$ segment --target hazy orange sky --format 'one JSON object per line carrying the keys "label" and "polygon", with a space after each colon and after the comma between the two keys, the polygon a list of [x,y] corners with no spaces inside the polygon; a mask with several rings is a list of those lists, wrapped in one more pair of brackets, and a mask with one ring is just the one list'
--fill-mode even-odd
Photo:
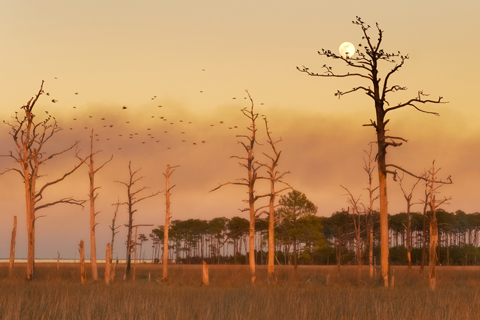
{"label": "hazy orange sky", "polygon": [[[163,190],[165,165],[181,165],[173,175],[172,219],[227,217],[240,216],[246,191],[239,187],[227,186],[213,193],[207,193],[220,183],[240,178],[243,172],[231,155],[243,155],[235,135],[247,133],[248,120],[239,112],[241,108],[251,106],[244,90],[249,90],[258,112],[267,116],[274,136],[283,140],[278,146],[283,152],[279,170],[292,172],[286,179],[318,206],[319,215],[327,216],[347,206],[342,185],[366,201],[366,175],[363,171],[363,151],[375,137],[373,128],[361,126],[375,116],[372,101],[361,93],[348,95],[339,100],[333,95],[338,89],[347,90],[359,84],[358,79],[313,78],[297,71],[295,67],[305,65],[316,71],[326,62],[339,71],[348,70],[343,63],[319,56],[316,52],[323,48],[336,52],[343,41],[350,41],[356,45],[361,42],[361,30],[350,22],[358,15],[371,26],[378,22],[384,32],[384,51],[408,53],[411,58],[390,82],[409,87],[408,92],[391,96],[392,105],[413,96],[421,89],[435,98],[442,95],[448,104],[430,105],[425,108],[441,113],[438,117],[404,109],[391,113],[391,134],[410,140],[404,146],[389,151],[388,160],[420,174],[435,159],[442,177],[452,176],[454,185],[442,187],[442,194],[454,198],[445,210],[479,211],[480,170],[476,167],[480,160],[479,98],[478,94],[480,67],[475,55],[480,51],[479,22],[480,3],[476,1],[404,1],[395,4],[384,1],[203,1],[47,1],[3,2],[0,6],[0,89],[0,119],[6,120],[35,94],[43,79],[45,92],[35,107],[39,118],[46,112],[56,117],[63,130],[55,138],[49,150],[58,150],[80,139],[83,154],[87,153],[90,129],[98,134],[95,148],[103,150],[96,158],[98,164],[114,155],[114,161],[96,175],[100,191],[98,202],[97,250],[101,257],[111,236],[109,228],[113,213],[112,203],[126,198],[126,190],[114,180],[126,181],[128,160],[145,176],[144,182],[152,192]],[[37,212],[48,216],[37,221],[37,257],[55,257],[58,250],[63,257],[75,257],[79,240],[88,240],[89,208],[59,206]],[[17,173],[0,175],[1,192],[0,257],[7,257],[14,214],[18,216],[17,257],[26,257],[25,207],[22,183]],[[142,202],[135,216],[135,223],[164,224],[164,199],[162,195]],[[51,189],[47,196],[71,195],[86,199],[88,191],[87,168],[83,168],[62,185]],[[75,164],[74,154],[70,153],[45,167],[46,179],[54,178]],[[406,208],[399,186],[389,179],[390,213],[398,213]],[[0,128],[0,149],[4,155],[14,147],[6,125]],[[116,238],[116,255],[124,257],[125,229]],[[0,169],[13,166],[8,158],[0,158]],[[119,213],[119,225],[126,222],[127,214],[124,208]],[[261,122],[259,140],[266,139]],[[419,188],[413,198],[420,199],[423,191]],[[263,185],[259,184],[258,193],[267,192]],[[148,234],[151,227],[139,231]]]}

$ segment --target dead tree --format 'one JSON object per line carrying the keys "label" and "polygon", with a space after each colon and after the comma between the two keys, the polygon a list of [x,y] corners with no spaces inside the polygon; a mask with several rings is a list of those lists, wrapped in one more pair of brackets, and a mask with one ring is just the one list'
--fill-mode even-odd
{"label": "dead tree", "polygon": [[16,236],[17,222],[17,216],[14,216],[14,223],[12,232],[11,237],[10,255],[9,266],[9,276],[12,277],[13,275],[13,271],[15,255]]}
{"label": "dead tree", "polygon": [[434,160],[430,169],[426,174],[428,181],[428,192],[429,196],[428,205],[430,209],[430,233],[429,256],[429,284],[431,289],[435,291],[436,283],[436,273],[435,266],[436,268],[437,258],[436,251],[438,240],[438,228],[436,214],[436,210],[443,204],[452,199],[445,197],[439,201],[436,197],[436,194],[438,194],[438,189],[445,184],[450,184],[451,182],[450,176],[448,178],[448,182],[439,182],[437,179],[437,174],[441,169],[435,169],[435,160]]}
{"label": "dead tree", "polygon": [[137,189],[134,189],[136,183],[140,181],[144,178],[143,176],[137,177],[138,173],[141,169],[133,171],[131,165],[131,160],[128,165],[129,171],[129,177],[128,182],[114,181],[123,185],[127,188],[127,201],[122,203],[122,204],[127,206],[128,215],[127,234],[127,240],[126,244],[127,248],[126,253],[126,261],[125,278],[128,278],[131,266],[131,258],[132,250],[134,247],[134,241],[132,238],[133,234],[132,234],[134,225],[133,224],[133,216],[137,209],[133,209],[135,205],[144,200],[156,196],[161,192],[156,192],[144,197],[139,197],[142,192],[149,188],[145,186]]}
{"label": "dead tree", "polygon": [[352,208],[353,217],[352,219],[354,227],[355,235],[356,254],[357,262],[357,279],[359,283],[361,279],[362,259],[368,246],[362,246],[362,235],[363,231],[368,231],[368,228],[361,228],[367,224],[364,218],[366,217],[365,213],[366,211],[364,206],[360,201],[360,195],[357,199],[353,195],[345,186],[341,186],[347,193],[347,201],[349,205],[349,212]]}
{"label": "dead tree", "polygon": [[[387,173],[395,173],[387,168],[392,167],[404,171],[401,167],[386,162],[386,155],[388,146],[397,147],[408,141],[402,137],[387,135],[386,125],[390,121],[386,117],[390,112],[407,107],[411,107],[423,113],[438,115],[438,113],[421,109],[419,105],[430,103],[442,103],[442,96],[435,100],[428,99],[426,94],[419,90],[417,96],[406,101],[393,105],[387,100],[387,96],[396,92],[406,90],[407,88],[396,84],[392,85],[389,82],[391,77],[404,65],[405,61],[409,59],[409,55],[402,55],[399,51],[395,53],[388,53],[381,48],[383,37],[383,30],[376,24],[377,41],[375,43],[368,32],[370,26],[365,24],[358,15],[353,23],[361,28],[364,42],[358,46],[363,50],[358,50],[351,56],[338,55],[329,50],[322,49],[318,54],[330,58],[343,61],[348,67],[353,68],[354,72],[337,73],[329,66],[323,65],[323,73],[311,72],[308,67],[296,68],[300,71],[304,72],[311,76],[335,78],[352,77],[367,81],[366,85],[360,85],[346,91],[338,91],[334,94],[339,97],[354,92],[363,92],[373,100],[376,115],[376,119],[363,126],[372,126],[376,132],[377,153],[376,157],[379,182],[380,210],[380,229],[381,263],[382,275],[385,287],[388,287],[389,254],[388,231]],[[393,68],[381,76],[379,67],[382,62],[393,64]]]}
{"label": "dead tree", "polygon": [[[264,118],[268,144],[270,145],[273,153],[271,156],[267,153],[263,153],[270,161],[270,163],[264,165],[267,169],[268,175],[268,179],[270,182],[270,187],[268,211],[268,280],[273,282],[275,278],[274,271],[275,245],[274,239],[275,217],[275,205],[276,197],[285,190],[292,189],[290,185],[282,180],[285,175],[290,172],[285,172],[281,173],[277,171],[278,163],[282,152],[277,150],[275,145],[282,140],[273,141],[269,130],[267,118]],[[277,183],[285,185],[285,187],[279,190],[274,189]]]}
{"label": "dead tree", "polygon": [[429,194],[428,185],[428,181],[424,179],[425,183],[425,186],[424,199],[422,200],[423,204],[423,218],[422,239],[422,253],[421,257],[420,274],[422,274],[424,270],[426,253],[426,236],[427,220],[428,218],[427,213]]}
{"label": "dead tree", "polygon": [[169,228],[171,217],[170,204],[170,191],[176,186],[174,185],[170,187],[170,178],[174,171],[177,166],[171,167],[170,164],[167,164],[166,173],[164,174],[165,178],[165,195],[166,203],[165,201],[166,207],[165,219],[164,234],[164,240],[163,259],[162,263],[163,271],[162,281],[166,281],[168,276],[168,250],[169,232]]}
{"label": "dead tree", "polygon": [[367,173],[368,177],[368,185],[367,189],[369,196],[369,204],[367,210],[367,239],[369,250],[369,275],[370,279],[373,279],[374,273],[374,261],[373,257],[374,237],[374,231],[373,233],[374,226],[373,207],[374,203],[378,198],[378,194],[376,197],[374,193],[378,191],[378,186],[373,188],[373,175],[375,168],[373,164],[375,160],[372,153],[372,146],[370,143],[370,148],[368,152],[366,150],[365,152],[367,156],[364,159],[364,165],[363,170]]}
{"label": "dead tree", "polygon": [[407,203],[407,224],[406,229],[407,237],[406,235],[407,249],[408,269],[410,272],[412,268],[411,257],[412,245],[411,228],[412,222],[411,211],[411,207],[416,203],[412,203],[413,192],[415,188],[421,180],[421,178],[417,178],[417,180],[411,188],[408,194],[403,187],[403,182],[404,174],[399,178],[398,182],[403,194],[405,199]]}
{"label": "dead tree", "polygon": [[242,145],[246,152],[247,156],[233,156],[230,158],[235,158],[240,160],[239,165],[247,170],[247,177],[238,179],[236,182],[229,182],[222,184],[210,191],[211,192],[216,190],[226,185],[235,185],[246,186],[248,189],[248,200],[245,200],[249,207],[241,211],[248,211],[250,220],[249,235],[249,254],[248,259],[250,268],[251,280],[252,285],[255,281],[256,276],[255,263],[255,223],[256,217],[255,202],[261,197],[255,194],[255,184],[258,178],[258,171],[262,166],[254,159],[254,148],[257,143],[256,135],[257,131],[256,122],[259,114],[254,112],[254,102],[247,90],[251,105],[250,109],[244,108],[241,111],[249,120],[251,124],[247,129],[250,133],[249,135],[237,135],[237,138],[241,138],[246,140],[246,142],[242,141],[237,142]]}
{"label": "dead tree", "polygon": [[112,223],[110,227],[110,229],[112,232],[111,244],[112,258],[113,260],[113,252],[115,235],[120,231],[116,231],[122,226],[117,226],[115,225],[119,207],[122,203],[120,203],[120,199],[118,199],[116,204],[111,204],[115,206],[114,215],[112,219]]}
{"label": "dead tree", "polygon": [[101,151],[93,152],[93,146],[94,132],[92,128],[90,136],[90,154],[86,159],[80,158],[77,153],[77,158],[82,162],[86,164],[88,159],[89,173],[89,190],[90,218],[90,241],[91,257],[92,279],[97,282],[98,278],[97,264],[96,253],[96,245],[95,230],[97,223],[95,222],[96,216],[100,213],[95,211],[95,201],[98,196],[97,190],[101,187],[95,187],[95,174],[105,166],[109,162],[113,159],[113,155],[105,162],[102,165],[95,169],[94,162],[94,156]]}
{"label": "dead tree", "polygon": [[27,237],[27,261],[26,276],[27,280],[32,280],[34,275],[35,243],[35,234],[36,220],[44,216],[37,216],[38,210],[59,204],[69,204],[78,205],[83,207],[85,200],[77,200],[72,197],[63,198],[46,203],[42,203],[45,192],[48,188],[62,181],[76,171],[84,162],[80,162],[69,171],[56,179],[46,182],[38,188],[37,186],[38,178],[42,176],[41,172],[41,168],[47,164],[50,160],[71,150],[77,146],[78,142],[63,150],[51,153],[47,153],[44,149],[52,137],[62,129],[57,124],[56,119],[50,115],[42,121],[37,121],[33,110],[36,103],[43,93],[43,80],[41,86],[37,94],[21,107],[22,113],[16,112],[12,118],[12,122],[3,121],[11,128],[9,134],[12,136],[15,144],[15,151],[11,151],[2,157],[11,157],[21,168],[11,168],[4,171],[0,174],[10,171],[16,171],[21,177],[25,187],[26,211]]}

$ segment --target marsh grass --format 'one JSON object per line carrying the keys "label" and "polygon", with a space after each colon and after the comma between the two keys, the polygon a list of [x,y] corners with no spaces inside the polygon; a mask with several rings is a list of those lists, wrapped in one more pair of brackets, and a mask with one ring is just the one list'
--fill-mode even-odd
{"label": "marsh grass", "polygon": [[[58,272],[55,264],[40,264],[36,266],[36,279],[31,282],[24,281],[25,268],[20,264],[16,265],[15,276],[8,279],[8,264],[0,264],[0,319],[480,319],[480,269],[473,267],[438,267],[437,291],[428,290],[428,280],[415,269],[410,274],[405,267],[395,267],[395,289],[382,288],[379,281],[369,281],[367,268],[362,276],[362,281],[358,282],[356,267],[343,267],[339,273],[335,267],[319,266],[300,266],[296,276],[290,266],[276,266],[277,284],[267,284],[267,269],[259,265],[256,286],[249,285],[248,266],[210,266],[210,287],[200,287],[202,269],[200,265],[174,265],[169,268],[170,279],[166,282],[161,282],[161,265],[137,265],[136,281],[123,282],[123,266],[117,266],[116,279],[109,287],[101,281],[80,285],[80,273],[78,264],[62,264]],[[326,286],[326,274],[330,274],[330,285]],[[103,268],[99,268],[99,275],[103,275]]]}

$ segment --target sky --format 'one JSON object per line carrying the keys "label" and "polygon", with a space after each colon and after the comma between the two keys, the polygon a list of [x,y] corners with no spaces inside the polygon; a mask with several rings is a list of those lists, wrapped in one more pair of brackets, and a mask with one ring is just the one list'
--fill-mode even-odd
{"label": "sky", "polygon": [[[126,189],[120,182],[128,180],[128,162],[143,178],[139,187],[148,186],[145,195],[164,190],[166,165],[179,166],[172,176],[172,219],[211,219],[215,217],[248,216],[238,210],[245,207],[246,189],[236,186],[226,186],[214,192],[208,192],[220,184],[243,177],[246,173],[231,156],[244,154],[237,135],[247,134],[249,123],[240,110],[251,105],[246,89],[252,98],[255,110],[268,118],[270,130],[282,153],[279,170],[290,172],[285,179],[318,206],[318,215],[327,216],[348,206],[342,185],[366,202],[367,177],[362,168],[365,151],[375,139],[373,128],[361,126],[375,116],[372,100],[360,92],[338,98],[333,95],[338,90],[348,90],[362,82],[357,79],[339,79],[310,77],[295,68],[305,66],[318,72],[323,64],[330,64],[337,72],[349,71],[344,64],[316,54],[323,48],[337,52],[342,42],[362,43],[361,29],[351,23],[357,15],[373,27],[377,21],[384,32],[384,51],[408,53],[410,58],[390,82],[408,87],[408,91],[390,96],[391,105],[407,100],[422,90],[434,100],[440,96],[449,103],[429,105],[424,108],[441,113],[438,117],[406,108],[391,113],[390,134],[409,140],[404,146],[389,150],[387,161],[420,174],[435,160],[440,179],[452,175],[454,184],[443,187],[441,195],[453,198],[443,209],[450,211],[463,210],[468,213],[479,211],[480,164],[479,87],[480,64],[475,58],[480,49],[479,22],[480,3],[476,1],[403,1],[399,3],[384,1],[257,1],[106,1],[34,1],[0,2],[0,119],[7,120],[37,93],[44,79],[44,93],[35,107],[38,118],[53,115],[62,129],[52,140],[46,151],[53,152],[66,148],[79,141],[79,155],[87,155],[91,129],[95,135],[96,164],[101,164],[113,155],[113,160],[97,173],[96,182],[100,188],[97,200],[97,253],[102,258],[105,246],[111,237],[110,225],[115,203],[126,199]],[[39,211],[37,215],[47,215],[36,222],[36,258],[55,258],[58,252],[65,258],[78,257],[78,242],[89,238],[89,209],[75,206],[60,205]],[[17,257],[26,257],[25,202],[21,177],[13,171],[0,175],[0,244],[0,258],[7,258],[14,215],[18,216]],[[84,166],[63,182],[48,190],[46,200],[66,196],[87,199],[88,175]],[[163,225],[165,218],[165,198],[162,194],[139,203],[134,223]],[[74,166],[77,161],[73,150],[43,167],[42,183],[54,179]],[[389,212],[394,214],[405,210],[405,201],[398,185],[389,178]],[[0,153],[4,155],[15,147],[7,125],[0,127]],[[263,152],[268,152],[264,123],[259,122],[257,159],[264,161]],[[116,237],[115,256],[124,257],[125,227]],[[1,171],[19,165],[4,156],[0,161]],[[127,223],[126,208],[119,209],[118,225]],[[267,185],[259,183],[257,193],[267,193]],[[417,188],[414,199],[422,198],[423,189]],[[152,228],[144,227],[138,231],[148,235]],[[415,182],[407,176],[404,181],[407,187]],[[385,64],[379,68],[386,73],[392,66]]]}

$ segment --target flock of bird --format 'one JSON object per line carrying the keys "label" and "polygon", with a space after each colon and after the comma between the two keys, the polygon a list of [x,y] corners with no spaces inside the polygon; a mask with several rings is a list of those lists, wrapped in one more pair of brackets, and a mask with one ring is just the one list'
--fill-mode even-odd
{"label": "flock of bird", "polygon": [[[131,107],[123,106],[100,108],[94,111],[90,108],[86,107],[68,106],[72,109],[67,115],[71,115],[71,119],[59,119],[59,126],[69,131],[77,137],[81,135],[79,139],[84,140],[93,131],[95,141],[101,144],[102,149],[106,147],[119,149],[128,148],[132,142],[143,145],[157,144],[160,148],[170,149],[181,144],[195,146],[208,143],[206,137],[211,137],[221,133],[217,131],[210,131],[216,128],[231,130],[238,130],[238,125],[229,124],[223,120],[212,121],[208,123],[175,118],[176,113],[167,106],[158,103],[157,95],[152,95],[145,107]],[[58,100],[54,98],[52,93],[44,93],[51,98],[51,102],[62,108],[66,107]],[[74,92],[77,97],[80,92]],[[198,93],[203,94],[203,90]],[[45,111],[48,115],[50,111]],[[146,110],[150,113],[145,114]],[[239,112],[236,110],[231,112]]]}

